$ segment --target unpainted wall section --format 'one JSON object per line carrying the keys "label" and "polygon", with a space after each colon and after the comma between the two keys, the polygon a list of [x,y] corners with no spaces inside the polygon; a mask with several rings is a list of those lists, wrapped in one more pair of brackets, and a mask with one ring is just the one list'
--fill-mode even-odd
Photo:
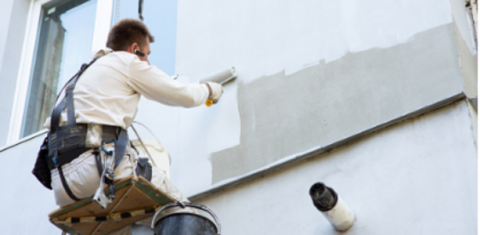
{"label": "unpainted wall section", "polygon": [[422,235],[477,234],[477,163],[476,150],[469,123],[468,108],[465,100],[438,110],[406,121],[365,137],[358,141],[303,161],[282,170],[220,192],[195,202],[207,205],[215,211],[221,222],[223,233],[232,235],[241,234],[259,235],[264,234],[288,235],[292,234],[313,235],[323,234],[330,235],[339,234],[313,205],[308,193],[310,187],[316,182],[323,182],[334,189],[354,211],[356,220],[352,228],[343,234],[354,235],[413,234]]}
{"label": "unpainted wall section", "polygon": [[7,140],[16,87],[20,62],[22,54],[23,44],[29,9],[30,4],[30,0],[2,0],[0,14],[0,96],[1,100],[0,105],[0,148],[7,144]]}

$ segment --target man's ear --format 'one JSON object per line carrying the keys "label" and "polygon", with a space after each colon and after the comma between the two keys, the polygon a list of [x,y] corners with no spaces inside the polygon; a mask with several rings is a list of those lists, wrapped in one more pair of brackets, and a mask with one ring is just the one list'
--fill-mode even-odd
{"label": "man's ear", "polygon": [[139,48],[138,42],[137,44],[136,42],[134,43],[128,48],[127,52],[135,54],[134,51],[135,49]]}

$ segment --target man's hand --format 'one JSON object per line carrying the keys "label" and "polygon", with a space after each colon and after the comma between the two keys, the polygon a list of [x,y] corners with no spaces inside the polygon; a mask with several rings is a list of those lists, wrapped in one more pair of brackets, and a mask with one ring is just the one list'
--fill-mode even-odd
{"label": "man's hand", "polygon": [[220,84],[212,82],[206,82],[205,84],[209,90],[209,96],[206,104],[207,106],[211,106],[212,104],[216,104],[219,100],[221,96],[223,93],[223,88]]}

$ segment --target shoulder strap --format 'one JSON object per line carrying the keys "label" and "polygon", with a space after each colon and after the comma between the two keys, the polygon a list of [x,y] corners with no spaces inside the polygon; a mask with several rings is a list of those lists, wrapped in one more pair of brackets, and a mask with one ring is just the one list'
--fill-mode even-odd
{"label": "shoulder strap", "polygon": [[87,64],[82,64],[80,69],[66,84],[59,93],[55,102],[56,103],[61,93],[65,88],[65,96],[52,111],[51,118],[50,129],[52,134],[56,132],[59,127],[60,117],[62,112],[67,108],[67,114],[68,120],[67,125],[70,126],[76,125],[75,116],[74,104],[73,99],[73,91],[75,87],[76,83],[83,72],[100,57],[97,57],[91,61]]}

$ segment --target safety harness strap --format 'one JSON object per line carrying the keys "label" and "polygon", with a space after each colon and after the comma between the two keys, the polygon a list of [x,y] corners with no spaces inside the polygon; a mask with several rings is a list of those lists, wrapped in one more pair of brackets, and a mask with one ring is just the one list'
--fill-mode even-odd
{"label": "safety harness strap", "polygon": [[95,148],[97,149],[94,149],[93,153],[95,156],[96,164],[99,175],[100,178],[102,175],[103,168],[102,166],[100,149],[99,148]]}
{"label": "safety harness strap", "polygon": [[75,87],[76,83],[78,79],[84,71],[100,57],[96,57],[98,58],[93,59],[90,63],[82,65],[80,70],[68,81],[65,92],[65,96],[60,103],[56,106],[52,112],[51,118],[50,129],[51,127],[50,133],[54,133],[58,130],[59,126],[60,118],[62,112],[67,108],[67,115],[68,121],[67,125],[72,126],[76,124],[74,107],[73,98],[73,91]]}
{"label": "safety harness strap", "polygon": [[[51,130],[50,131],[49,136],[55,136],[56,132],[60,127],[60,120],[61,114],[67,107],[67,127],[75,127],[76,123],[75,116],[75,112],[73,98],[73,91],[75,87],[77,81],[81,74],[92,64],[100,57],[97,57],[88,64],[83,64],[80,69],[68,82],[66,86],[65,96],[56,107],[52,111],[50,126]],[[55,164],[58,169],[60,178],[63,186],[66,192],[71,199],[76,201],[80,200],[72,193],[65,179],[62,167],[65,164],[69,162],[78,156],[78,154],[62,154],[63,156],[59,159],[59,151],[57,150],[52,151],[52,150],[49,145],[49,149],[53,154],[53,160]],[[52,154],[49,153],[50,157]]]}
{"label": "safety harness strap", "polygon": [[128,144],[129,139],[124,129],[121,129],[119,135],[115,144],[114,159],[115,157],[115,168],[116,168],[123,158],[125,154],[127,144]]}
{"label": "safety harness strap", "polygon": [[74,126],[76,123],[75,112],[73,98],[73,88],[67,87],[66,93],[66,97],[67,101],[66,100],[67,116],[67,121],[68,119],[67,125],[70,126]]}
{"label": "safety harness strap", "polygon": [[151,182],[152,176],[152,170],[153,172],[152,165],[147,161],[150,159],[146,158],[140,158],[137,160],[139,160],[137,165],[136,168],[136,172],[137,176],[141,176],[145,178],[147,181]]}
{"label": "safety harness strap", "polygon": [[63,166],[59,166],[58,168],[60,179],[65,191],[72,200],[76,201],[81,200],[75,196],[70,189],[65,179],[65,177],[63,171]]}
{"label": "safety harness strap", "polygon": [[64,99],[62,99],[58,105],[53,109],[51,116],[51,126],[50,124],[51,129],[50,132],[52,133],[56,133],[57,129],[58,131],[60,118],[62,112],[66,107],[66,100]]}

